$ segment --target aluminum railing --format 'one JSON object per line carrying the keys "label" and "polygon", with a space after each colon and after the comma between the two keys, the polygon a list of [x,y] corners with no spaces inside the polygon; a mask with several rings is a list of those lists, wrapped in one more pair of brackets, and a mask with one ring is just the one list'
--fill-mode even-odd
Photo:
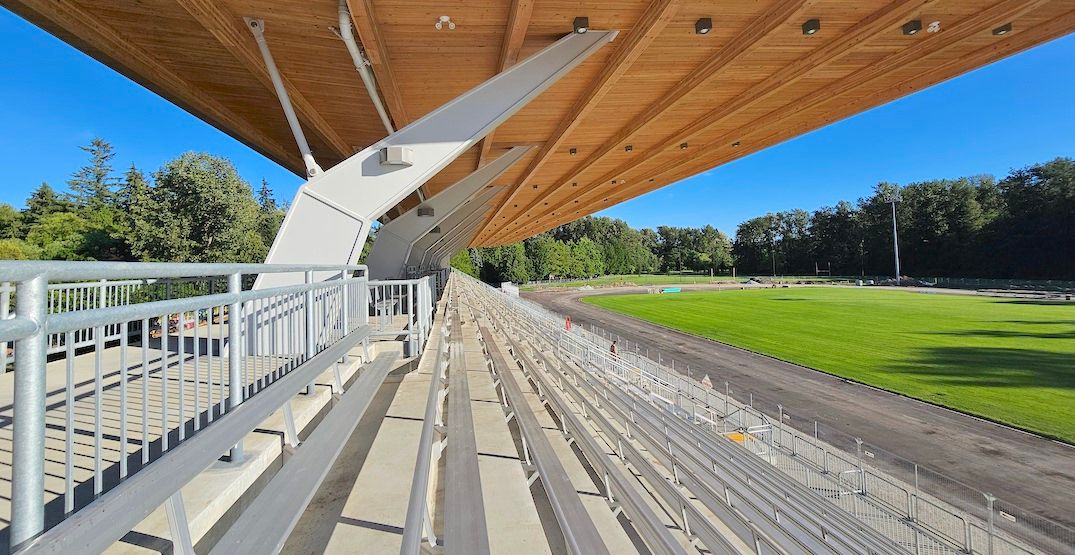
{"label": "aluminum railing", "polygon": [[[1029,546],[1001,532],[993,519],[981,520],[959,511],[928,494],[886,475],[864,462],[874,454],[859,441],[855,455],[836,449],[785,424],[783,410],[774,418],[732,398],[726,386],[723,395],[638,353],[626,353],[613,357],[607,351],[607,341],[576,326],[570,334],[560,334],[571,343],[576,343],[577,355],[584,350],[592,353],[590,363],[597,362],[606,370],[616,367],[629,367],[647,382],[647,388],[654,397],[698,423],[707,425],[716,432],[737,431],[744,444],[784,471],[818,491],[833,492],[833,501],[876,527],[888,527],[891,534],[906,537],[905,542],[921,551],[930,543],[930,550],[949,551],[953,548],[969,553],[1006,553],[1021,554],[1035,552]],[[522,316],[551,329],[562,330],[561,317],[525,301],[512,299],[512,305]],[[914,524],[907,533],[900,521]],[[942,548],[935,544],[939,541],[952,547]]]}
{"label": "aluminum railing", "polygon": [[374,335],[385,337],[406,336],[408,347],[407,354],[416,355],[420,353],[432,325],[435,303],[438,296],[431,275],[416,279],[400,280],[369,280],[369,300],[370,322]]}
{"label": "aluminum railing", "polygon": [[[242,460],[242,437],[260,422],[251,416],[283,407],[291,436],[295,434],[289,397],[334,362],[369,334],[369,287],[364,266],[265,265],[257,264],[187,264],[0,261],[0,281],[15,285],[14,316],[0,321],[0,342],[14,343],[14,376],[6,376],[2,393],[15,400],[2,410],[13,429],[9,541],[12,549],[64,543],[81,534],[92,533],[96,543],[135,526],[155,505],[141,506],[159,495],[170,496],[225,451],[233,462]],[[115,302],[77,301],[50,315],[50,282],[97,281],[88,285],[53,287],[52,291],[88,291],[109,279],[114,291],[149,280],[186,278],[216,279],[227,285],[220,293],[138,303],[125,293],[110,300],[108,292],[96,298]],[[266,273],[300,273],[307,283],[261,290],[243,290],[243,277]],[[47,363],[49,336],[62,336],[66,358]],[[225,445],[220,451],[178,450],[194,438],[202,445]],[[431,288],[411,285],[414,301],[432,303]],[[431,315],[412,310],[420,330],[427,330]],[[92,338],[92,352],[76,354],[80,337]],[[231,415],[241,404],[256,400],[243,418]],[[107,330],[116,330],[117,348],[106,348]],[[151,333],[153,320],[163,323],[158,337]],[[313,282],[314,274],[335,276],[326,281]],[[166,506],[170,512],[176,509],[173,496]],[[132,491],[142,504],[131,503]],[[425,340],[416,330],[414,340]]]}
{"label": "aluminum railing", "polygon": [[[432,512],[434,492],[430,488],[432,470],[436,465],[444,448],[443,437],[438,437],[437,429],[443,429],[443,403],[449,359],[449,319],[444,317],[441,323],[441,332],[434,361],[426,403],[410,495],[408,503],[400,555],[419,555],[423,536],[431,548],[437,545]],[[452,308],[446,308],[443,316],[447,315]]]}

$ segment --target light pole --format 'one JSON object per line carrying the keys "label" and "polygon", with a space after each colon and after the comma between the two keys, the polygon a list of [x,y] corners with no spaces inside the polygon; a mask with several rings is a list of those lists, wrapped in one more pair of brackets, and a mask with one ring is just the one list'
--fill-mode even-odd
{"label": "light pole", "polygon": [[896,212],[896,203],[901,201],[900,189],[896,188],[893,190],[885,193],[884,198],[885,202],[891,204],[892,210],[892,219],[893,241],[894,249],[896,286],[900,286],[900,268]]}

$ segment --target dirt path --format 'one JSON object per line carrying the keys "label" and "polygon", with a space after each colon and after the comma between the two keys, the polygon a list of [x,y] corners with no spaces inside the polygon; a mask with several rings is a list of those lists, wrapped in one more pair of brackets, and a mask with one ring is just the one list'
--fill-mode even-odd
{"label": "dirt path", "polygon": [[[749,391],[755,394],[755,405],[775,415],[778,410],[769,404],[782,403],[794,427],[813,434],[813,421],[859,438],[884,450],[941,472],[1025,509],[1075,529],[1075,448],[1070,446],[919,401],[844,380],[833,376],[581,303],[584,296],[646,292],[646,287],[622,288],[529,292],[523,296],[559,313],[570,315],[575,326],[594,324],[620,336],[633,352],[635,344],[650,349],[652,359],[659,350],[666,361],[674,357],[677,371],[684,372],[688,366],[696,380],[707,374],[719,390],[727,379],[732,385],[732,395],[746,403]],[[714,289],[728,286],[684,286],[684,289]],[[963,497],[978,497],[973,492]]]}

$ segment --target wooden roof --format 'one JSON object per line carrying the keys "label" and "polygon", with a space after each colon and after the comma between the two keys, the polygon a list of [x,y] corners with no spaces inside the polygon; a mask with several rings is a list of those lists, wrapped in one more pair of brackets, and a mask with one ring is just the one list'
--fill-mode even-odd
{"label": "wooden roof", "polygon": [[[571,31],[573,17],[587,16],[593,29],[620,29],[620,37],[582,64],[425,185],[425,194],[435,194],[513,145],[538,146],[498,181],[506,190],[494,201],[474,245],[500,244],[524,238],[884,103],[1075,30],[1075,0],[412,0],[348,0],[357,35],[371,62],[382,97],[398,129]],[[342,42],[336,35],[338,0],[3,0],[7,7],[299,174],[304,168],[252,36],[244,27],[243,16],[264,17],[267,38],[317,160],[326,169],[386,134]],[[453,30],[434,30],[439,15],[449,15],[458,26]],[[906,36],[900,28],[910,20],[921,20],[923,31]],[[695,21],[712,17],[712,33],[695,34]],[[815,35],[803,34],[804,21],[819,19],[822,27]],[[397,208],[406,209],[418,202],[412,195]],[[1011,32],[995,35],[994,29],[1010,23]],[[925,30],[936,20],[939,32]]]}

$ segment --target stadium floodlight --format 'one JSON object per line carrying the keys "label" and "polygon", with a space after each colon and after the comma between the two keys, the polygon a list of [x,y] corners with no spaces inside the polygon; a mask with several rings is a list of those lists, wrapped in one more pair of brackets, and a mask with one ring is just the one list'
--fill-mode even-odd
{"label": "stadium floodlight", "polygon": [[896,203],[901,202],[901,196],[899,188],[897,187],[889,191],[886,191],[883,195],[884,201],[892,205],[892,220],[893,238],[895,265],[895,285],[900,286],[900,266],[898,242],[897,224],[896,219]]}

